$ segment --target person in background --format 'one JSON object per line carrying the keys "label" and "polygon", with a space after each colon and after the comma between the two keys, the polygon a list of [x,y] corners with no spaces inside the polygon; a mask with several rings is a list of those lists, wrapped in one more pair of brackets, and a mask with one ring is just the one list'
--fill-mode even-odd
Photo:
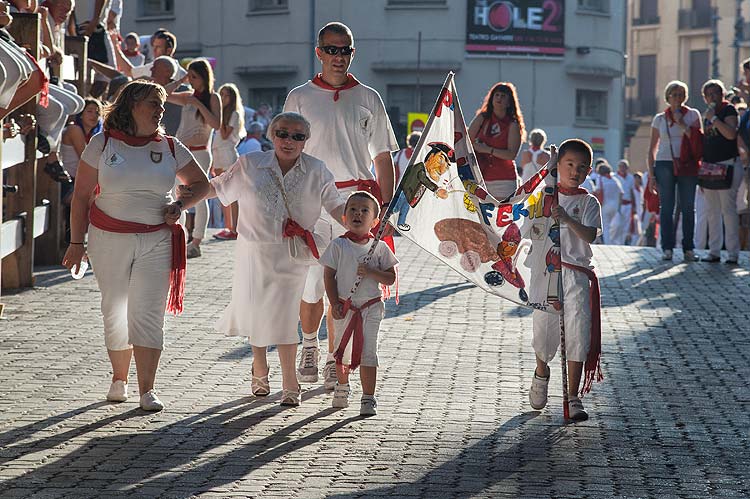
{"label": "person in background", "polygon": [[521,159],[522,168],[521,177],[521,183],[523,184],[542,168],[548,162],[550,157],[548,153],[543,149],[547,139],[546,133],[541,129],[534,129],[529,133],[528,148],[522,152]]}
{"label": "person in background", "polygon": [[406,142],[407,147],[398,151],[394,157],[394,166],[395,170],[394,177],[395,180],[394,185],[398,185],[407,167],[422,134],[421,130],[410,133],[407,137]]}
{"label": "person in background", "polygon": [[126,35],[124,41],[125,48],[123,49],[123,53],[133,66],[140,66],[145,64],[145,56],[140,51],[140,40],[137,33],[131,32]]}
{"label": "person in background", "polygon": [[626,159],[622,159],[618,162],[617,171],[617,178],[621,185],[623,193],[619,210],[612,222],[614,226],[610,229],[612,240],[610,244],[623,245],[630,243],[631,229],[633,225],[633,220],[636,215],[635,210],[635,181],[634,177],[629,171],[629,163]]}
{"label": "person in background", "polygon": [[[97,99],[89,98],[85,100],[84,110],[74,117],[73,122],[66,127],[63,132],[60,149],[60,157],[63,166],[69,173],[74,183],[80,158],[86,146],[94,135],[102,131],[103,122],[101,117],[103,109],[102,105]],[[73,184],[70,184],[70,192],[63,192],[63,203],[69,206],[73,191]]]}
{"label": "person in background", "polygon": [[514,160],[525,137],[525,126],[515,86],[509,82],[499,82],[492,87],[485,97],[483,105],[477,111],[468,131],[488,191],[492,196],[501,201],[513,195],[519,187],[520,181]]}
{"label": "person in background", "polygon": [[682,245],[685,262],[696,261],[694,252],[695,194],[697,183],[697,172],[681,172],[676,176],[673,160],[680,157],[684,141],[696,140],[694,135],[699,136],[701,132],[701,119],[698,111],[685,105],[688,98],[688,87],[683,81],[675,80],[667,84],[664,91],[664,98],[668,106],[664,111],[655,115],[651,125],[651,139],[647,159],[649,174],[647,189],[659,194],[660,206],[659,220],[661,245],[663,252],[662,260],[669,261],[673,259],[676,229],[674,225],[675,197],[679,195],[679,204],[682,223]]}
{"label": "person in background", "polygon": [[623,195],[623,191],[622,186],[619,180],[611,175],[611,168],[609,164],[605,162],[600,164],[598,172],[599,176],[598,193],[596,197],[600,200],[601,206],[602,232],[602,240],[603,244],[614,244],[613,237],[614,221],[618,214],[620,208]]}
{"label": "person in background", "polygon": [[[237,148],[245,133],[243,108],[242,101],[238,88],[231,82],[220,86],[219,93],[222,103],[222,126],[214,132],[214,139],[212,144],[213,166],[213,176],[220,176],[239,159]],[[217,233],[212,237],[222,240],[235,240],[237,236],[236,225],[238,213],[238,207],[236,202],[222,208],[225,225],[225,229]]]}
{"label": "person in background", "polygon": [[263,126],[260,122],[252,121],[247,127],[247,135],[238,147],[238,151],[239,155],[243,155],[249,153],[263,150],[261,140],[263,133]]}
{"label": "person in background", "polygon": [[[705,132],[703,143],[703,161],[715,164],[731,165],[734,169],[730,186],[726,189],[712,189],[702,188],[705,197],[709,230],[709,253],[700,261],[719,262],[722,245],[725,245],[728,254],[725,263],[734,265],[738,263],[740,247],[739,238],[739,216],[737,210],[737,193],[743,179],[743,165],[739,158],[737,135],[738,125],[738,114],[734,105],[725,99],[725,89],[721,80],[709,80],[702,86],[702,92],[707,108],[703,116],[703,125]],[[724,238],[718,229],[723,226]]]}
{"label": "person in background", "polygon": [[[210,142],[214,130],[219,129],[222,125],[222,108],[220,96],[214,91],[214,76],[210,64],[205,59],[196,59],[189,64],[187,78],[194,91],[176,92],[169,94],[168,101],[182,106],[180,125],[175,136],[186,145],[193,154],[200,167],[207,173],[211,165],[211,157]],[[207,200],[201,200],[195,206],[195,219],[192,240],[187,249],[188,258],[201,257],[200,245],[205,236],[208,223],[209,213]]]}

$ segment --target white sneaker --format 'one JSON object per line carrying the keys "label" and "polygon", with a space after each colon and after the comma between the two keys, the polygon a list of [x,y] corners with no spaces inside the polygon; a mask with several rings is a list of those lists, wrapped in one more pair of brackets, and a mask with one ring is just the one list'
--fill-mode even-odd
{"label": "white sneaker", "polygon": [[337,383],[336,365],[336,361],[330,361],[325,364],[323,371],[324,388],[327,390],[334,390]]}
{"label": "white sneaker", "polygon": [[536,410],[542,410],[546,405],[548,397],[549,371],[549,367],[547,370],[548,376],[545,378],[537,376],[535,371],[529,393],[529,399],[531,407]]}
{"label": "white sneaker", "polygon": [[333,408],[345,408],[349,406],[350,384],[343,384],[336,383],[333,396],[332,405]]}
{"label": "white sneaker", "polygon": [[164,405],[160,399],[159,399],[154,390],[151,390],[140,396],[140,407],[145,411],[151,411],[155,412],[160,411],[164,409]]}
{"label": "white sneaker", "polygon": [[570,420],[575,421],[584,421],[588,419],[588,415],[584,408],[581,400],[577,397],[570,397],[568,401],[569,415]]}
{"label": "white sneaker", "polygon": [[106,399],[112,402],[125,402],[128,398],[128,386],[126,382],[122,380],[115,380],[111,385],[107,394]]}
{"label": "white sneaker", "polygon": [[298,373],[297,377],[299,382],[314,383],[318,381],[318,363],[320,354],[318,346],[302,347],[298,368]]}
{"label": "white sneaker", "polygon": [[377,401],[374,395],[362,395],[361,399],[360,416],[373,416],[377,414]]}
{"label": "white sneaker", "polygon": [[671,261],[673,258],[673,250],[664,250],[662,258],[662,260],[667,261]]}

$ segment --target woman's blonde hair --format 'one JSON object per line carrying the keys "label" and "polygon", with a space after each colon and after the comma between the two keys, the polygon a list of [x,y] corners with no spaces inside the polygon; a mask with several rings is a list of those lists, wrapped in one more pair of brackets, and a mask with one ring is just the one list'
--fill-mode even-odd
{"label": "woman's blonde hair", "polygon": [[165,90],[161,85],[147,81],[137,80],[126,84],[121,90],[114,103],[107,106],[103,113],[105,130],[117,130],[133,136],[136,132],[136,127],[134,118],[132,112],[136,103],[143,101],[150,97],[152,94],[156,94],[163,104],[166,100],[167,95]]}
{"label": "woman's blonde hair", "polygon": [[688,85],[680,80],[673,80],[667,84],[664,90],[664,98],[666,103],[669,104],[669,96],[676,88],[680,88],[684,90],[685,96],[684,101],[680,104],[684,104],[688,99]]}
{"label": "woman's blonde hair", "polygon": [[232,113],[237,112],[239,119],[239,123],[238,125],[239,129],[243,129],[245,125],[244,114],[244,108],[240,93],[236,85],[232,83],[226,83],[219,88],[220,97],[222,91],[226,91],[229,96],[229,102],[222,110],[222,126],[228,126]]}

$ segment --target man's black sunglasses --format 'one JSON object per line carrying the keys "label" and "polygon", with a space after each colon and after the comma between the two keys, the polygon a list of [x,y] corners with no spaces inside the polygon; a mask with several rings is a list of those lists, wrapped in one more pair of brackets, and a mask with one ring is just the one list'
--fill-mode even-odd
{"label": "man's black sunglasses", "polygon": [[350,46],[338,47],[340,46],[327,45],[329,46],[321,46],[320,49],[329,55],[335,56],[340,52],[342,56],[349,56],[354,52],[354,48]]}
{"label": "man's black sunglasses", "polygon": [[284,130],[275,130],[274,134],[277,138],[284,139],[291,137],[291,139],[298,142],[302,142],[307,139],[306,135],[302,133],[297,133],[291,134]]}

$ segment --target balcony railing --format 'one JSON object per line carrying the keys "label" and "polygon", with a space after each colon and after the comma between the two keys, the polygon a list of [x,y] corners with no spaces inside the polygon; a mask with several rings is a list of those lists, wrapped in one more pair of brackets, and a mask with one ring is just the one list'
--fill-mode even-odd
{"label": "balcony railing", "polygon": [[715,14],[715,9],[703,9],[699,10],[687,9],[680,9],[678,15],[678,30],[702,29],[711,27],[712,18]]}
{"label": "balcony railing", "polygon": [[660,22],[660,16],[653,16],[651,17],[647,17],[633,18],[632,23],[633,27],[634,26],[658,25]]}
{"label": "balcony railing", "polygon": [[628,116],[652,116],[656,114],[657,110],[657,98],[655,97],[647,98],[649,97],[638,97],[636,98],[631,98],[627,99],[627,105],[626,112]]}

